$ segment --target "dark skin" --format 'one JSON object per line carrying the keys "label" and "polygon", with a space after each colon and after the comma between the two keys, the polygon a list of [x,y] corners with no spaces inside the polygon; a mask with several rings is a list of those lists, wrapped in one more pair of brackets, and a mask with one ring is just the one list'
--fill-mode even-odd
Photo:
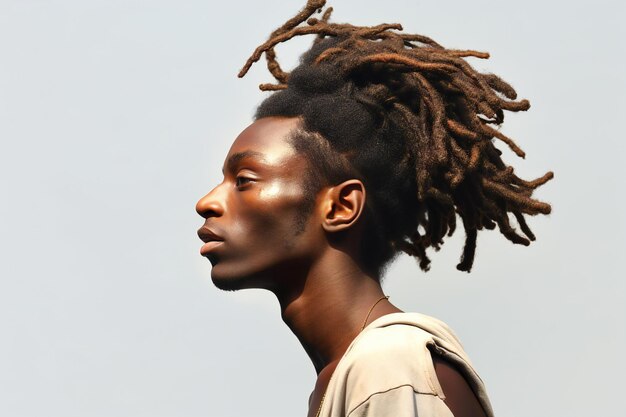
{"label": "dark skin", "polygon": [[[280,304],[282,318],[299,340],[310,358],[318,375],[308,415],[315,416],[333,371],[351,342],[360,333],[369,310],[383,295],[379,277],[366,272],[358,260],[359,242],[365,238],[360,220],[366,200],[366,189],[360,180],[352,179],[334,186],[323,187],[317,194],[313,204],[302,179],[310,161],[295,151],[290,142],[291,134],[301,123],[298,118],[271,118],[259,119],[243,131],[232,145],[223,168],[224,180],[197,203],[196,211],[207,220],[198,233],[205,243],[200,251],[213,265],[211,276],[216,286],[223,289],[263,288],[275,294]],[[436,371],[445,394],[447,404],[457,417],[484,417],[484,412],[467,383],[458,371],[444,361],[434,357]],[[384,315],[402,311],[385,299],[377,304],[367,319],[367,324]],[[342,236],[331,241],[330,236]]]}

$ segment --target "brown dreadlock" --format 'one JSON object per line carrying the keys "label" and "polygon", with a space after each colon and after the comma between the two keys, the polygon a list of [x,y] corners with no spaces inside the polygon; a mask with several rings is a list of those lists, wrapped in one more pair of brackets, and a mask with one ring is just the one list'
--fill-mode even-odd
{"label": "brown dreadlock", "polygon": [[[342,91],[343,96],[324,101],[327,108],[349,96],[375,116],[381,139],[370,153],[394,153],[386,148],[401,146],[402,154],[387,172],[371,174],[368,181],[380,189],[379,212],[394,217],[400,210],[385,200],[408,201],[412,212],[399,216],[401,226],[387,225],[379,226],[379,235],[387,239],[391,252],[401,250],[419,259],[421,268],[427,270],[430,263],[425,251],[429,247],[439,248],[446,233],[449,237],[455,230],[457,213],[462,220],[466,233],[466,240],[458,270],[470,271],[474,259],[477,230],[498,228],[505,237],[516,244],[528,245],[535,237],[526,223],[524,215],[548,214],[552,210],[549,204],[531,198],[533,191],[554,177],[552,171],[530,182],[514,175],[514,169],[503,162],[493,140],[501,140],[518,156],[524,158],[525,154],[514,141],[490,125],[501,125],[505,111],[525,111],[531,106],[527,100],[516,101],[517,94],[512,87],[496,75],[478,73],[463,58],[488,58],[490,54],[471,50],[453,50],[445,48],[426,36],[400,33],[402,26],[398,24],[384,24],[368,27],[329,23],[332,8],[327,8],[320,19],[311,16],[322,11],[326,0],[308,0],[304,9],[271,34],[270,38],[256,49],[239,74],[241,78],[265,52],[268,68],[278,84],[261,84],[260,90],[278,91],[260,106],[257,117],[294,112],[275,103],[294,99],[293,93],[302,95],[302,108],[308,107],[317,84],[312,76],[305,81],[294,75],[318,68],[327,78],[339,77],[343,84],[337,87],[322,87],[318,95],[321,101],[332,90]],[[285,72],[278,63],[274,49],[278,44],[301,35],[317,35],[312,49],[303,58],[302,64],[291,73]],[[353,145],[345,145],[346,139],[315,122],[318,112],[304,118],[309,131],[321,133],[337,151],[352,156],[360,146],[358,137]],[[389,197],[389,183],[376,178],[395,175],[400,188],[409,183],[416,205],[402,196]],[[355,169],[366,177],[369,166],[377,162],[370,157]],[[523,235],[516,232],[510,223],[509,212],[515,217]],[[334,114],[326,124],[334,122],[338,131],[342,129]],[[399,137],[403,145],[392,145]],[[355,106],[345,107],[350,114]],[[411,169],[401,171],[408,163]],[[332,71],[321,71],[330,66]]]}

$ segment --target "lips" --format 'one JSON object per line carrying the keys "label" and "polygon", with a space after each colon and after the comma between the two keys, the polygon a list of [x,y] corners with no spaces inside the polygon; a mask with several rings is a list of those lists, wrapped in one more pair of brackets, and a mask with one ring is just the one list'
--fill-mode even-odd
{"label": "lips", "polygon": [[224,239],[210,229],[205,226],[203,226],[197,231],[198,235],[202,241],[206,243],[212,241],[223,241]]}
{"label": "lips", "polygon": [[216,233],[204,226],[198,230],[198,235],[205,244],[201,247],[200,251],[201,255],[205,256],[207,254],[217,247],[224,243],[224,239]]}

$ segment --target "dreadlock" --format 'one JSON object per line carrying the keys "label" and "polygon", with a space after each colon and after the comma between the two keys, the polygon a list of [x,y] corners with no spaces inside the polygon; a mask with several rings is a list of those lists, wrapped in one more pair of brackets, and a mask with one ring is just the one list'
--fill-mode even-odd
{"label": "dreadlock", "polygon": [[[552,171],[530,182],[516,176],[513,167],[506,165],[494,143],[497,138],[523,159],[525,155],[513,140],[496,129],[504,120],[504,111],[525,111],[531,106],[527,100],[516,101],[517,94],[511,86],[496,75],[476,72],[463,58],[488,58],[489,54],[472,50],[447,49],[426,36],[401,33],[402,26],[396,23],[365,27],[328,22],[333,8],[327,8],[320,18],[311,17],[325,6],[326,0],[309,0],[299,13],[273,32],[268,40],[256,49],[239,73],[240,78],[265,54],[268,69],[277,83],[259,85],[262,91],[276,91],[257,108],[256,118],[271,116],[296,116],[302,118],[305,127],[294,144],[314,161],[325,182],[330,184],[352,174],[362,179],[369,193],[365,215],[374,239],[366,239],[366,257],[380,268],[401,250],[417,258],[422,269],[428,270],[430,262],[425,250],[430,247],[438,250],[445,236],[455,232],[457,215],[462,221],[466,234],[465,245],[457,269],[469,272],[474,260],[478,230],[498,228],[507,239],[517,244],[528,245],[535,238],[523,215],[549,214],[552,206],[530,197],[536,188],[553,178]],[[316,35],[313,46],[301,58],[300,64],[290,73],[280,68],[274,48],[279,44],[301,35]],[[515,218],[521,233],[512,226],[509,213]]]}

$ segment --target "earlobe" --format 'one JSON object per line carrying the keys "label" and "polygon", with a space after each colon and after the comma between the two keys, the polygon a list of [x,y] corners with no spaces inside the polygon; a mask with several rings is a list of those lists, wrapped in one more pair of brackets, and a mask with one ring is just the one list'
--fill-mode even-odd
{"label": "earlobe", "polygon": [[328,232],[336,232],[348,229],[359,219],[363,211],[366,199],[366,192],[363,183],[359,180],[355,179],[351,179],[330,188],[325,196],[326,200],[323,224],[323,228]]}

